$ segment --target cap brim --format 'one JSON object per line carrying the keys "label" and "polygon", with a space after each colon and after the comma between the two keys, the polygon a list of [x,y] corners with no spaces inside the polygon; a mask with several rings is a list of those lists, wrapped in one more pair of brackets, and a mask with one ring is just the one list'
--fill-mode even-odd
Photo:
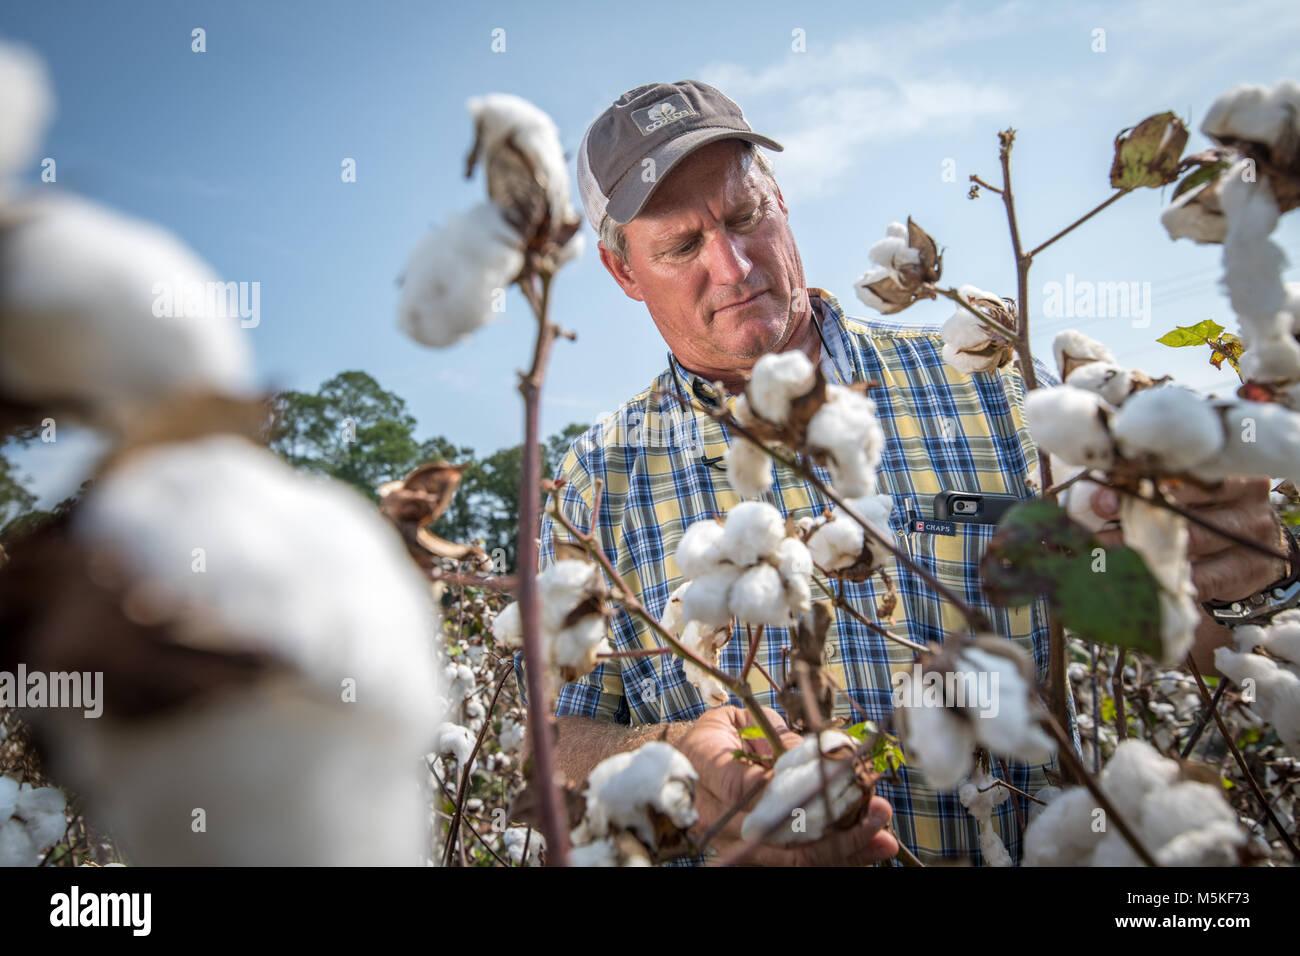
{"label": "cap brim", "polygon": [[649,200],[654,191],[673,168],[690,154],[701,147],[723,139],[740,139],[777,151],[783,151],[781,144],[760,134],[726,127],[704,127],[689,132],[666,143],[648,157],[654,161],[655,177],[648,182],[643,179],[640,165],[634,166],[614,188],[605,211],[614,221],[625,224],[633,220]]}

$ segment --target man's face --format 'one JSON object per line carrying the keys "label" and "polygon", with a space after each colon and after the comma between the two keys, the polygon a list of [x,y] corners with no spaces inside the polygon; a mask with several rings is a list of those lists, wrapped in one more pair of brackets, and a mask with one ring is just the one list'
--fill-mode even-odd
{"label": "man's face", "polygon": [[629,255],[625,264],[602,247],[600,258],[629,296],[645,303],[667,344],[684,365],[702,373],[745,372],[765,353],[785,350],[808,315],[803,268],[788,222],[788,213],[780,192],[751,161],[748,171],[742,169],[742,141],[727,139],[699,148],[674,168],[639,215],[625,227]]}

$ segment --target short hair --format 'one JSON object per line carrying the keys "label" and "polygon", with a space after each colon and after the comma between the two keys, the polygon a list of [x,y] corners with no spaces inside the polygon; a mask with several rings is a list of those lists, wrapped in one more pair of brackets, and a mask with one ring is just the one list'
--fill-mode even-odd
{"label": "short hair", "polygon": [[[628,253],[625,225],[614,220],[606,213],[601,222],[599,233],[600,241],[620,260],[626,261]],[[757,144],[744,140],[740,140],[743,147],[740,154],[743,168],[748,172],[750,162],[755,163],[763,177],[770,183],[775,185],[775,175],[769,159]]]}

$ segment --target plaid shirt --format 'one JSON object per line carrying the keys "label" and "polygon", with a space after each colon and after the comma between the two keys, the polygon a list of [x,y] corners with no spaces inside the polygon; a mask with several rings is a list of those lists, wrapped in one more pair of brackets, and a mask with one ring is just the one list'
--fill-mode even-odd
{"label": "plaid shirt", "polygon": [[[1048,634],[1045,601],[1015,609],[995,607],[981,594],[977,564],[996,526],[958,522],[953,535],[914,531],[914,518],[933,517],[932,499],[941,489],[1030,496],[1025,479],[1036,470],[1036,452],[1024,422],[1021,377],[1012,367],[966,376],[942,362],[939,329],[846,319],[833,295],[811,287],[811,304],[822,319],[823,365],[831,382],[876,380],[882,386],[870,390],[885,437],[877,481],[896,503],[889,525],[900,547],[969,603],[983,610],[995,629],[1032,653],[1040,683],[1048,676]],[[691,523],[724,514],[741,500],[726,479],[722,458],[732,437],[699,406],[718,401],[712,385],[681,367],[669,354],[669,367],[647,388],[574,441],[560,468],[563,510],[578,529],[590,530],[594,478],[605,483],[597,523],[601,543],[612,564],[652,614],[661,616],[669,596],[683,580],[674,561],[678,541]],[[609,659],[581,680],[563,685],[555,713],[635,725],[698,718],[706,709],[675,654]],[[892,673],[911,670],[914,654],[837,610],[827,637],[828,672],[862,711],[837,695],[836,714],[855,724],[865,714],[883,728],[891,726]],[[981,861],[977,825],[953,792],[933,791],[919,772],[904,766],[898,784],[881,779],[876,791],[893,805],[896,834],[923,862]],[[941,600],[923,581],[893,560],[887,567],[899,598],[894,626],[922,644],[968,630],[958,611]],[[828,503],[813,485],[777,464],[774,484],[763,497],[786,516],[818,515]],[[609,644],[618,651],[662,646],[651,628],[620,608],[611,623]],[[784,680],[788,629],[767,628],[756,658],[774,681]],[[1013,801],[1027,814],[1028,801],[1014,795],[995,810],[994,821],[1013,859],[1019,862],[1022,842]],[[875,576],[864,583],[832,582],[839,593],[871,620],[884,590]],[[1030,794],[1046,785],[1043,767],[1008,762],[1009,782]],[[739,625],[719,657],[723,672],[739,674],[747,647],[745,628]],[[570,538],[548,515],[541,527],[541,569],[554,562],[553,542]],[[749,681],[758,702],[784,713],[771,686],[755,667]],[[655,390],[694,398],[691,410]],[[1039,379],[1056,385],[1056,378],[1036,360]],[[521,655],[515,659],[519,687],[524,688]],[[829,484],[829,472],[818,466],[817,476]],[[1071,699],[1071,734],[1078,740]],[[814,600],[825,595],[814,585]]]}

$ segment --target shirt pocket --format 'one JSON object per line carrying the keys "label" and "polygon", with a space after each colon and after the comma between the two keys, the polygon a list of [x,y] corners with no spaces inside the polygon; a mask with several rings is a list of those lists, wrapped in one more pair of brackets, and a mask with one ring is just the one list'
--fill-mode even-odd
{"label": "shirt pocket", "polygon": [[[984,594],[981,586],[980,561],[997,531],[997,525],[968,522],[950,522],[955,531],[949,535],[910,528],[907,537],[911,558],[935,575],[936,579],[960,599],[983,612],[994,634],[1012,640],[1032,657],[1040,683],[1047,678],[1047,620],[1042,599],[1017,608],[997,607]],[[915,639],[943,641],[949,634],[970,634],[969,625],[957,607],[924,582],[919,582],[917,617],[921,632],[913,635]]]}

